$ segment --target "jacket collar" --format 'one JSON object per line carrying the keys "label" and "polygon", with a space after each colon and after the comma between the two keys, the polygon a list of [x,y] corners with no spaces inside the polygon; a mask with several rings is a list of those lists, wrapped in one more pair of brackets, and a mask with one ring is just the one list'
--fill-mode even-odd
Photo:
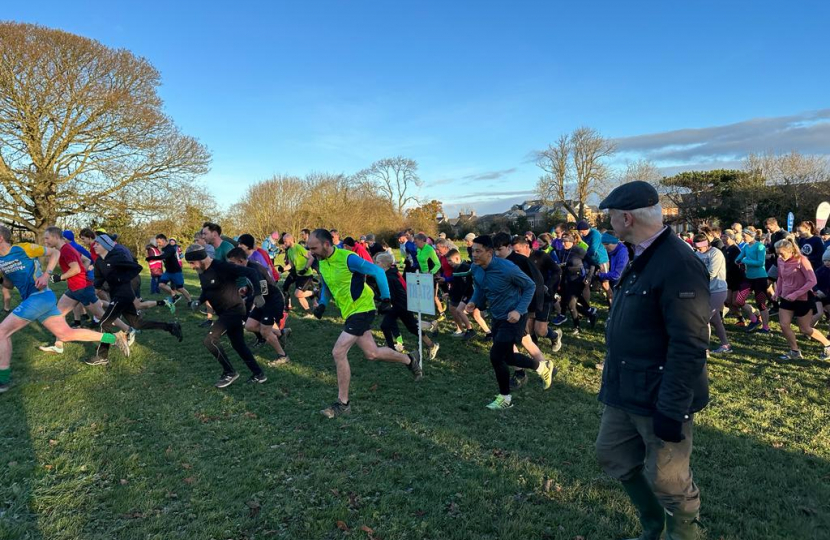
{"label": "jacket collar", "polygon": [[640,272],[644,268],[659,246],[663,244],[672,235],[672,231],[668,226],[645,251],[639,256],[632,259],[627,266],[620,278],[618,286],[622,284],[630,272]]}

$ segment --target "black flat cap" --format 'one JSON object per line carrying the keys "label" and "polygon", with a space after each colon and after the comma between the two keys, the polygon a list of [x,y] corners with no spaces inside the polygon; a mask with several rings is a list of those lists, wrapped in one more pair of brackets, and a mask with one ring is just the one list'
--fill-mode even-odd
{"label": "black flat cap", "polygon": [[643,181],[632,181],[617,187],[600,203],[599,209],[633,210],[656,205],[659,201],[659,197],[655,188],[647,182]]}

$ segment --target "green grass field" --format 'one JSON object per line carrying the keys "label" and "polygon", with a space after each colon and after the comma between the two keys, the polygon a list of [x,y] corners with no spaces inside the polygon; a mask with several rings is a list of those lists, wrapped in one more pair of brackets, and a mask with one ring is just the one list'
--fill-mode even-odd
{"label": "green grass field", "polygon": [[[32,326],[14,336],[13,388],[0,398],[0,538],[5,539],[433,539],[617,539],[638,534],[637,519],[620,486],[601,473],[592,450],[602,408],[596,400],[601,375],[593,365],[603,358],[603,324],[577,338],[567,336],[557,360],[560,370],[552,388],[544,393],[536,378],[514,395],[515,408],[498,413],[484,408],[497,391],[484,342],[461,344],[443,333],[439,358],[425,366],[425,378],[416,384],[405,366],[366,362],[356,349],[352,354],[352,415],[331,421],[318,412],[337,397],[330,349],[340,330],[337,319],[291,320],[290,365],[266,369],[270,381],[260,386],[244,385],[245,365],[230,352],[243,378],[223,392],[213,387],[220,367],[201,345],[206,331],[196,326],[202,319],[185,308],[176,315],[185,328],[184,344],[158,331],[141,333],[129,360],[113,349],[110,367],[89,367],[78,360],[91,353],[92,345],[68,344],[64,356],[47,355],[34,348],[52,338],[42,327]],[[728,324],[737,353],[710,360],[712,404],[697,417],[693,468],[702,493],[702,518],[708,539],[818,539],[830,537],[830,364],[818,361],[819,346],[804,343],[805,361],[781,363],[776,357],[786,346],[780,334],[747,336]],[[166,308],[150,311],[148,318],[171,319]],[[261,348],[255,354],[264,361],[274,354]],[[195,275],[188,273],[188,285],[195,290]]]}

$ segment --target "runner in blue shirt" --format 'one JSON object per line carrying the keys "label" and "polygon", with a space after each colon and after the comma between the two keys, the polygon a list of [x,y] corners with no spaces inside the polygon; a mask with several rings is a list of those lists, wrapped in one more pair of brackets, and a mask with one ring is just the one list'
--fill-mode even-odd
{"label": "runner in blue shirt", "polygon": [[[0,225],[0,273],[4,275],[3,286],[9,288],[17,288],[21,297],[21,302],[8,317],[0,323],[0,394],[9,389],[10,365],[12,350],[11,335],[34,321],[38,321],[61,341],[78,341],[114,343],[129,357],[129,345],[125,334],[118,340],[114,334],[96,332],[91,330],[70,328],[58,309],[55,294],[48,288],[50,272],[58,265],[60,254],[59,250],[28,243],[13,245],[11,239],[11,230]],[[44,273],[38,258],[48,256],[48,262]]]}

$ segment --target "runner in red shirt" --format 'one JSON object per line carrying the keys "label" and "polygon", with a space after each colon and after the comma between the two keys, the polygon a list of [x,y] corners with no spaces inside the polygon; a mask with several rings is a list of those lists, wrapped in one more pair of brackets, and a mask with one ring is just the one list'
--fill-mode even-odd
{"label": "runner in red shirt", "polygon": [[[54,274],[50,277],[52,282],[66,281],[68,289],[60,298],[57,305],[59,311],[64,317],[80,304],[98,319],[104,315],[104,306],[96,294],[92,282],[88,277],[86,270],[90,261],[84,259],[63,237],[62,230],[56,227],[48,227],[44,234],[44,242],[48,247],[59,250],[60,254],[59,259],[60,274]],[[39,346],[41,351],[63,354],[63,342],[57,340],[53,346]],[[132,334],[134,330],[120,320],[115,323],[118,328]],[[134,336],[127,336],[133,339],[129,341],[134,340]]]}
{"label": "runner in red shirt", "polygon": [[351,237],[346,237],[343,241],[343,248],[354,252],[363,259],[371,263],[374,263],[371,256],[367,250],[362,244],[357,242]]}

